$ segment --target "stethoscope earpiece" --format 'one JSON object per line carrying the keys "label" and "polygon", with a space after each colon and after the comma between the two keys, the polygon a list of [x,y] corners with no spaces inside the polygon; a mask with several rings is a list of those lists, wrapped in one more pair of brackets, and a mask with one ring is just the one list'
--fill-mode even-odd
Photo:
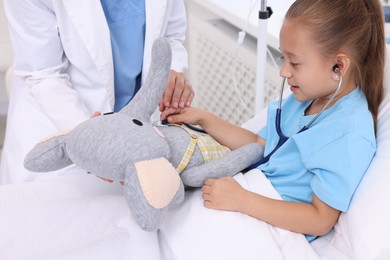
{"label": "stethoscope earpiece", "polygon": [[339,73],[340,71],[340,67],[336,64],[332,67],[332,71],[336,73]]}

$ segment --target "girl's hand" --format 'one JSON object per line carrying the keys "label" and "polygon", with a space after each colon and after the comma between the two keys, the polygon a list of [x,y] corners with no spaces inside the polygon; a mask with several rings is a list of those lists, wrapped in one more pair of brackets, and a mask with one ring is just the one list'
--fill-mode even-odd
{"label": "girl's hand", "polygon": [[[166,108],[160,115],[160,120],[162,120],[167,119],[169,122],[168,117],[171,117],[170,119],[171,121],[174,119],[170,116],[175,115],[177,115],[183,113],[185,109],[180,108],[176,108],[170,107],[171,108]],[[182,123],[184,122],[171,122],[174,123]]]}
{"label": "girl's hand", "polygon": [[201,125],[202,120],[204,119],[207,113],[207,112],[202,110],[191,107],[187,107],[189,108],[178,109],[172,108],[168,108],[160,114],[160,120],[167,119],[169,123],[181,124],[184,123],[196,125]]}
{"label": "girl's hand", "polygon": [[243,202],[243,199],[247,191],[241,187],[239,183],[235,179],[231,177],[223,177],[218,179],[210,179],[206,180],[204,185],[201,190],[203,194],[204,203],[205,207],[212,209],[231,211],[240,211],[240,206]]}

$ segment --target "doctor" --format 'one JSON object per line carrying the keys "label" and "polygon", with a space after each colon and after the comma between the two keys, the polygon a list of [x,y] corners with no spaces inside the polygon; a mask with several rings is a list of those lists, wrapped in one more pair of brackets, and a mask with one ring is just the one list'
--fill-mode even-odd
{"label": "doctor", "polygon": [[[185,36],[186,22],[183,0],[125,0],[121,1],[105,0],[4,0],[5,11],[8,19],[14,55],[14,78],[10,100],[6,133],[0,170],[0,184],[30,181],[40,178],[45,175],[28,172],[23,166],[23,160],[28,151],[41,139],[53,133],[71,129],[79,123],[89,118],[96,112],[107,112],[120,110],[134,95],[140,86],[148,71],[150,63],[151,47],[156,38],[164,36],[170,40],[173,57],[170,79],[159,106],[161,111],[168,107],[189,106],[193,98],[193,92],[191,86],[182,73],[187,67],[187,54],[183,44]],[[76,171],[75,167],[67,167],[66,172]]]}

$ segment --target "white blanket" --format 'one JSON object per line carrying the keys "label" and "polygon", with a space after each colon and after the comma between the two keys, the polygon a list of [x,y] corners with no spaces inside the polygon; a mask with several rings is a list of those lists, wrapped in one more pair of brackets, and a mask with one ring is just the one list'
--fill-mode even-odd
{"label": "white blanket", "polygon": [[[171,260],[176,259],[185,260],[246,259],[317,259],[318,257],[303,235],[281,230],[245,215],[239,213],[211,210],[204,208],[199,189],[189,192],[183,205],[171,211],[159,234],[141,231],[132,218],[128,207],[122,194],[122,189],[119,184],[104,182],[92,175],[81,174],[76,172],[68,175],[50,177],[41,181],[0,186],[0,259],[14,260],[21,259],[78,259],[82,260],[89,259]],[[245,175],[239,174],[235,178],[246,188],[277,199],[277,194],[266,178],[255,169]]]}
{"label": "white blanket", "polygon": [[[377,257],[362,257],[369,255],[345,251],[345,256],[338,250],[343,243],[338,242],[346,235],[341,230],[352,228],[345,217],[334,234],[318,239],[310,245],[302,235],[282,230],[240,213],[205,209],[199,190],[189,192],[183,204],[171,210],[159,234],[141,231],[132,218],[119,184],[104,182],[92,175],[75,173],[64,176],[51,176],[41,181],[0,186],[0,259],[9,260],[28,259],[83,260],[88,259],[171,260],[268,259],[319,259],[317,252],[321,254],[321,259],[377,259]],[[375,222],[364,220],[367,231],[374,224],[382,228],[380,233],[373,232],[384,239],[372,239],[354,237],[354,241],[358,239],[365,241],[363,252],[370,251],[369,256],[388,255],[388,240],[384,236],[388,236],[388,213],[375,218]],[[244,188],[278,199],[278,195],[268,181],[257,169],[244,175],[240,174],[235,177]],[[364,202],[364,208],[378,204],[371,201],[369,205]],[[379,185],[373,183],[373,189],[378,189]],[[380,194],[389,190],[379,189]],[[388,182],[382,181],[384,189]],[[355,233],[361,230],[351,229]]]}
{"label": "white blanket", "polygon": [[[230,260],[243,259],[247,260],[270,259],[307,259],[314,260],[320,258],[307,241],[303,235],[280,229],[241,213],[213,210],[204,208],[200,190],[194,190],[188,194],[183,205],[172,210],[160,231],[160,239],[164,245],[165,260],[212,260],[217,259]],[[276,199],[281,198],[269,182],[259,170],[252,170],[244,175],[240,174],[235,176],[236,180],[245,188],[254,192]]]}
{"label": "white blanket", "polygon": [[58,176],[42,181],[0,186],[0,259],[8,260],[27,259],[56,259],[78,259],[82,260],[91,259],[145,259],[156,260],[160,259],[160,252],[156,233],[145,232],[139,229],[132,218],[128,207],[123,197],[120,185],[109,184],[91,175],[77,174],[65,176]]}

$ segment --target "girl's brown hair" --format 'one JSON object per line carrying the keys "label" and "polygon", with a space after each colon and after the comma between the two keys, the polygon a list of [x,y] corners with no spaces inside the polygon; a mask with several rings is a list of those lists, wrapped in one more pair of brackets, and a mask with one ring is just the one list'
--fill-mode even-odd
{"label": "girl's brown hair", "polygon": [[309,30],[311,34],[313,42],[321,53],[326,56],[331,56],[342,50],[347,50],[351,57],[352,69],[354,71],[356,83],[361,88],[365,95],[376,126],[379,105],[383,98],[384,92],[383,85],[385,58],[385,44],[383,8],[379,0],[296,0],[289,9],[286,14],[285,19],[294,19]]}

